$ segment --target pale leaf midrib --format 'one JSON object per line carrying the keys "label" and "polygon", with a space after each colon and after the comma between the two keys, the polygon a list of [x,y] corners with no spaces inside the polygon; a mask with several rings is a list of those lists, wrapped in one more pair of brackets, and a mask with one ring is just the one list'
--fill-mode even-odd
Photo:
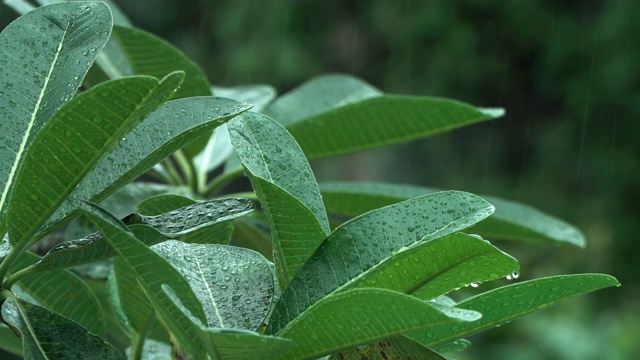
{"label": "pale leaf midrib", "polygon": [[40,92],[23,137],[22,141],[18,150],[1,196],[0,197],[0,211],[5,208],[7,197],[21,160],[31,134],[32,129],[36,119],[43,98],[47,90],[49,81],[51,78],[59,56],[62,50],[63,46],[69,27],[69,22],[66,27],[56,50],[56,52],[52,61],[43,86]]}

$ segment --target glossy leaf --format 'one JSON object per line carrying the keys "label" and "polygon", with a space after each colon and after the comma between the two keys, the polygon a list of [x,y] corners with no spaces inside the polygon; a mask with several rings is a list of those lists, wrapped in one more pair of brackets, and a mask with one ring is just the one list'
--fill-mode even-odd
{"label": "glossy leaf", "polygon": [[445,360],[447,359],[423,345],[405,337],[399,336],[378,341],[374,343],[370,344],[363,348],[358,347],[342,351],[329,357],[328,360],[361,360],[365,359],[369,360],[396,359],[427,360]]}
{"label": "glossy leaf", "polygon": [[340,75],[328,75],[314,79],[276,100],[265,112],[283,124],[300,145],[308,159],[345,154],[428,136],[445,131],[502,116],[505,112],[501,109],[480,109],[461,102],[438,98],[385,95],[360,80]]}
{"label": "glossy leaf", "polygon": [[191,322],[166,294],[162,289],[163,284],[170,286],[178,293],[181,302],[192,315],[200,321],[206,321],[205,314],[198,299],[194,294],[187,280],[162,258],[134,237],[122,223],[96,205],[87,202],[78,204],[84,215],[88,217],[105,237],[109,243],[116,251],[131,272],[135,274],[140,285],[144,290],[160,318],[184,348],[188,352],[196,356],[201,355],[205,347],[198,339],[197,330],[192,326]]}
{"label": "glossy leaf", "polygon": [[203,307],[207,320],[207,327],[253,330],[257,330],[264,321],[273,301],[274,292],[272,275],[268,261],[260,254],[252,250],[222,245],[204,244],[187,244],[177,241],[168,241],[151,247],[179,272],[187,280]]}
{"label": "glossy leaf", "polygon": [[17,181],[18,169],[35,135],[60,107],[73,96],[93,61],[109,37],[111,26],[111,17],[108,7],[103,3],[94,2],[90,3],[66,3],[53,5],[37,9],[19,18],[7,26],[0,34],[0,111],[3,117],[0,128],[4,141],[0,147],[0,218],[4,217],[12,188]]}
{"label": "glossy leaf", "polygon": [[32,5],[25,0],[3,0],[4,4],[13,9],[18,13],[22,15],[23,15],[35,9],[35,6]]}
{"label": "glossy leaf", "polygon": [[[45,273],[33,273],[17,282],[21,289],[34,299],[41,305],[46,306],[49,310],[53,311],[74,321],[94,334],[101,336],[105,336],[105,320],[100,305],[96,296],[87,284],[71,272],[64,270],[56,270]],[[23,268],[39,260],[38,256],[24,251],[13,266],[17,269]]]}
{"label": "glossy leaf", "polygon": [[44,308],[14,297],[6,301],[2,307],[2,317],[18,329],[22,335],[24,354],[25,359],[87,359],[92,358],[110,360],[114,359],[121,360],[125,359],[124,355],[111,345],[105,342],[99,337],[91,333],[76,323]]}
{"label": "glossy leaf", "polygon": [[232,142],[248,174],[253,187],[270,221],[272,232],[275,260],[281,283],[286,284],[291,277],[313,252],[330,231],[326,214],[314,176],[308,163],[295,141],[282,126],[265,116],[257,113],[247,113],[229,122],[229,129]]}
{"label": "glossy leaf", "polygon": [[434,351],[441,353],[456,352],[460,352],[465,350],[471,346],[471,342],[465,339],[459,339],[454,341],[446,343],[442,343],[442,344],[431,347]]}
{"label": "glossy leaf", "polygon": [[173,97],[177,99],[198,96],[206,96],[211,94],[208,82],[202,70],[179,50],[164,40],[154,35],[139,29],[115,25],[113,29],[113,38],[123,51],[131,67],[135,74],[155,76],[161,78],[174,71],[184,71],[186,75],[183,84]]}
{"label": "glossy leaf", "polygon": [[472,194],[454,191],[449,191],[426,195],[368,212],[342,225],[333,231],[296,274],[284,292],[274,311],[267,333],[276,335],[284,327],[317,301],[324,297],[337,291],[355,287],[368,272],[378,271],[379,266],[387,261],[393,262],[402,252],[418,245],[459,231],[489,216],[493,211],[493,207],[482,199]]}
{"label": "glossy leaf", "polygon": [[166,294],[183,313],[187,317],[192,321],[193,328],[198,332],[199,338],[205,345],[208,353],[211,358],[230,360],[252,360],[257,357],[267,359],[273,359],[291,344],[287,339],[277,337],[260,335],[253,331],[234,329],[225,329],[209,327],[205,326],[200,320],[191,315],[189,311],[180,301],[175,291],[169,286],[163,285]]}
{"label": "glossy leaf", "polygon": [[[251,200],[236,198],[228,198],[208,201],[192,205],[155,216],[147,216],[135,213],[131,214],[123,219],[126,224],[144,233],[150,227],[154,232],[147,237],[140,237],[147,246],[171,238],[177,238],[211,225],[226,222],[245,215],[253,211]],[[115,252],[109,245],[104,236],[96,232],[81,239],[64,242],[53,247],[34,267],[40,271],[44,270],[77,265],[95,260],[113,256]]]}
{"label": "glossy leaf", "polygon": [[216,96],[234,99],[242,102],[246,102],[254,105],[251,111],[258,112],[262,112],[275,98],[278,92],[272,86],[263,84],[253,84],[249,85],[241,85],[228,88],[222,87],[212,86],[211,89]]}
{"label": "glossy leaf", "polygon": [[10,240],[13,244],[28,242],[32,237],[109,149],[134,127],[148,114],[165,101],[180,83],[183,74],[175,73],[160,81],[150,77],[134,77],[111,81],[95,87],[79,95],[60,109],[35,137],[23,160],[9,204],[8,225]]}
{"label": "glossy leaf", "polygon": [[[122,140],[116,146],[110,153],[89,172],[71,196],[78,199],[90,199],[94,201],[100,201],[106,198],[120,188],[133,181],[155,165],[188,143],[200,134],[218,126],[247,109],[247,106],[232,100],[210,97],[197,97],[171,101],[155,111],[146,118]],[[47,225],[49,230],[53,228],[57,221],[69,216],[74,212],[75,208],[70,202],[65,202]]]}
{"label": "glossy leaf", "polygon": [[407,295],[387,290],[377,289],[354,289],[327,297],[319,301],[280,331],[278,336],[292,340],[292,345],[275,359],[313,359],[364,344],[409,332],[413,329],[426,329],[476,320],[482,316],[478,312],[446,307],[422,301]]}
{"label": "glossy leaf", "polygon": [[[479,195],[496,207],[495,214],[466,231],[476,233],[488,238],[529,241],[534,242],[554,244],[570,244],[583,247],[585,243],[584,237],[579,230],[561,220],[544,213],[532,207],[518,203],[491,196]],[[356,216],[362,213],[373,209],[427,193],[438,191],[438,189],[406,185],[375,183],[352,183],[334,182],[320,184],[324,202],[328,212],[346,216]]]}
{"label": "glossy leaf", "polygon": [[477,311],[483,314],[482,318],[473,322],[415,332],[408,336],[423,344],[430,346],[447,342],[496,326],[570,298],[603,288],[620,285],[616,279],[608,275],[594,274],[580,274],[578,275],[563,275],[537,279],[514,284],[495,289],[472,297],[457,304],[459,308]]}
{"label": "glossy leaf", "polygon": [[519,265],[517,260],[481,239],[461,233],[455,233],[423,243],[400,252],[390,261],[383,262],[374,271],[363,274],[359,279],[355,287],[368,287],[383,288],[403,292],[424,300],[428,300],[473,283],[478,284],[486,281],[499,279],[519,271]]}

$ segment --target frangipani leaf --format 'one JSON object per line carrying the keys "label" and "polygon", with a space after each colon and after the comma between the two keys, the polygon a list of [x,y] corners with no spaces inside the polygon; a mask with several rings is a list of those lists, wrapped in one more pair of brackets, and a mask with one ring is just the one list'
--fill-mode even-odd
{"label": "frangipani leaf", "polygon": [[[512,240],[520,240],[561,245],[568,244],[584,247],[585,242],[584,237],[579,230],[561,220],[544,213],[530,206],[491,196],[479,195],[496,207],[495,213],[490,217],[468,229],[467,231],[479,234],[487,238],[492,238]],[[437,191],[438,189],[406,185],[375,183],[360,183],[330,182],[319,184],[328,213],[348,216],[356,216],[367,211],[420,195]]]}
{"label": "frangipani leaf", "polygon": [[248,174],[253,187],[271,223],[274,252],[274,258],[277,268],[279,280],[284,285],[313,252],[330,231],[326,214],[314,176],[308,163],[295,141],[282,126],[265,116],[257,113],[246,113],[228,123],[232,142]]}
{"label": "frangipani leaf", "polygon": [[378,271],[380,265],[388,261],[393,262],[400,253],[418,245],[459,231],[489,216],[493,211],[493,207],[482,199],[472,194],[454,191],[447,191],[422,196],[368,212],[343,224],[334,230],[295,275],[286,289],[276,307],[267,330],[267,334],[277,334],[289,323],[320,299],[335,292],[356,287],[369,272]]}
{"label": "frangipani leaf", "polygon": [[137,207],[137,212],[143,215],[157,216],[177,209],[195,204],[195,200],[183,196],[170,194],[162,194],[150,197],[139,203]]}
{"label": "frangipani leaf", "polygon": [[620,286],[617,280],[611,276],[599,274],[580,274],[578,275],[563,275],[537,279],[514,284],[498,288],[475,296],[460,302],[456,306],[460,308],[481,312],[484,316],[476,321],[409,333],[409,337],[427,346],[431,346],[455,340],[499,325],[567,299],[600,289],[613,286]]}
{"label": "frangipani leaf", "polygon": [[18,356],[23,356],[23,352],[22,339],[15,334],[11,329],[4,324],[0,322],[0,349]]}
{"label": "frangipani leaf", "polygon": [[211,95],[209,84],[202,70],[192,61],[185,56],[181,51],[174,47],[165,40],[142,30],[116,25],[113,28],[113,38],[125,54],[130,65],[135,74],[155,76],[161,78],[174,71],[185,71],[185,80],[174,96],[175,99]]}
{"label": "frangipani leaf", "polygon": [[22,16],[7,26],[0,34],[0,111],[4,119],[0,122],[0,133],[4,134],[4,141],[0,150],[0,218],[4,217],[12,188],[17,181],[18,170],[34,137],[59,108],[73,96],[93,61],[109,37],[111,26],[111,17],[108,7],[103,3],[95,2],[57,4],[37,9]]}
{"label": "frangipani leaf", "polygon": [[282,329],[277,335],[292,340],[292,345],[275,359],[313,359],[364,344],[409,332],[413,329],[428,329],[476,320],[481,317],[480,313],[428,303],[407,295],[387,290],[377,289],[353,289],[323,298]]}
{"label": "frangipani leaf", "polygon": [[121,222],[94,204],[84,202],[77,204],[83,213],[91,220],[126,264],[127,268],[136,275],[138,282],[145,292],[155,309],[157,314],[187,352],[197,357],[202,355],[205,348],[203,343],[199,339],[197,329],[193,327],[191,322],[166,294],[162,289],[162,284],[167,284],[179,293],[180,301],[193,316],[200,321],[206,321],[206,316],[198,299],[194,294],[187,280],[160,256],[136,239]]}
{"label": "frangipani leaf", "polygon": [[107,151],[148,114],[165,101],[180,83],[183,74],[175,73],[160,81],[150,77],[133,77],[107,82],[93,88],[79,95],[62,107],[34,138],[24,157],[9,203],[8,214],[8,228],[11,243],[23,245],[31,240],[33,236]]}
{"label": "frangipani leaf", "polygon": [[243,85],[227,88],[215,86],[212,86],[211,89],[216,96],[234,99],[235,100],[249,103],[254,105],[252,109],[253,112],[262,112],[266,107],[270,103],[274,100],[278,92],[272,86],[263,84],[253,84],[249,85]]}
{"label": "frangipani leaf", "polygon": [[[79,324],[94,334],[101,336],[105,336],[105,320],[100,305],[96,296],[89,286],[74,274],[65,270],[56,270],[45,273],[39,273],[31,274],[17,282],[21,289],[43,306]],[[23,252],[13,266],[18,270],[38,261],[39,257],[28,252]]]}
{"label": "frangipani leaf", "polygon": [[[192,232],[214,224],[224,223],[245,215],[253,211],[253,206],[250,200],[239,198],[228,198],[212,200],[191,205],[156,216],[147,216],[136,213],[131,214],[123,219],[125,224],[143,233],[151,228],[155,231],[147,237],[140,237],[147,246],[171,238],[176,238],[184,236]],[[55,246],[33,267],[40,270],[72,266],[107,257],[113,256],[114,252],[102,234],[96,232],[84,238],[65,242]]]}
{"label": "frangipani leaf", "polygon": [[[249,108],[249,107],[232,100],[210,97],[197,97],[171,101],[153,112],[132,131],[100,162],[90,171],[70,196],[74,198],[96,201],[103,200],[120,188],[133,181],[155,165],[191,141],[200,134],[216,127]],[[69,202],[65,202],[47,225],[47,231],[52,230],[59,220],[69,216],[75,211],[75,207]]]}
{"label": "frangipani leaf", "polygon": [[188,282],[202,305],[207,318],[207,327],[253,330],[257,330],[264,321],[273,301],[274,291],[274,283],[269,263],[263,256],[252,250],[229,246],[209,244],[186,244],[179,241],[166,241],[151,248],[161,256],[179,272]]}
{"label": "frangipani leaf", "polygon": [[183,305],[173,289],[167,285],[162,285],[166,294],[183,313],[187,317],[191,320],[194,329],[198,332],[199,338],[205,345],[209,356],[213,358],[228,360],[252,360],[256,358],[274,359],[285,349],[290,345],[290,340],[277,337],[261,335],[255,332],[246,330],[206,327],[200,320],[191,315],[188,309]]}
{"label": "frangipani leaf", "polygon": [[265,113],[283,124],[300,145],[307,158],[312,159],[355,152],[427,136],[482,121],[494,119],[503,115],[504,111],[500,109],[480,109],[461,102],[439,98],[386,95],[360,80],[345,75],[327,75],[311,80],[273,102]]}
{"label": "frangipani leaf", "polygon": [[131,271],[126,261],[119,257],[115,257],[113,264],[113,271],[112,275],[114,278],[116,286],[115,290],[117,294],[111,294],[119,300],[120,306],[120,310],[125,317],[126,323],[129,327],[139,334],[143,333],[145,328],[148,328],[148,323],[155,321],[155,310],[138,281],[135,272]]}
{"label": "frangipani leaf", "polygon": [[423,360],[447,360],[434,351],[428,348],[423,345],[405,337],[397,336],[372,343],[363,348],[358,347],[342,351],[329,357],[328,360],[360,360],[365,359],[369,360],[380,359],[400,359]]}
{"label": "frangipani leaf", "polygon": [[383,262],[373,271],[367,272],[360,277],[355,287],[368,287],[383,288],[403,292],[425,300],[433,299],[458,288],[491,280],[499,279],[519,271],[519,265],[517,260],[481,239],[461,233],[455,233],[423,243],[400,252],[390,261]]}
{"label": "frangipani leaf", "polygon": [[[171,359],[172,350],[170,345],[164,343],[153,339],[147,338],[144,342],[141,358],[145,360],[164,360]],[[125,354],[131,359],[131,348],[126,348]]]}
{"label": "frangipani leaf", "polygon": [[2,307],[2,317],[19,330],[22,335],[23,343],[23,351],[25,359],[88,359],[125,360],[124,355],[111,345],[105,342],[99,337],[91,333],[78,324],[45,308],[32,304],[16,297],[12,297],[5,302]]}

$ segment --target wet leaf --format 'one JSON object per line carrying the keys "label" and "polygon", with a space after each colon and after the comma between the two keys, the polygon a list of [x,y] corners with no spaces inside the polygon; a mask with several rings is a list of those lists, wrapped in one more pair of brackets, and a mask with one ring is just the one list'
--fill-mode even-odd
{"label": "wet leaf", "polygon": [[152,196],[139,203],[137,207],[137,212],[143,215],[157,216],[177,209],[195,204],[196,201],[183,196],[168,194],[162,194],[160,195]]}
{"label": "wet leaf", "polygon": [[105,237],[109,243],[115,250],[131,272],[135,274],[140,284],[156,311],[159,317],[188,353],[200,358],[205,347],[198,337],[197,329],[193,327],[190,319],[178,308],[162,289],[162,285],[166,284],[177,291],[181,302],[188,310],[190,314],[200,321],[206,321],[205,314],[198,299],[194,294],[187,280],[160,256],[136,239],[121,222],[94,204],[84,202],[78,204],[84,215],[88,217]]}
{"label": "wet leaf", "polygon": [[[101,336],[105,336],[105,320],[96,295],[87,284],[71,272],[64,270],[55,270],[44,273],[33,273],[17,282],[20,288],[40,304],[57,313],[74,321],[94,334]],[[37,261],[39,257],[28,252],[23,252],[14,265],[14,269],[21,269]]]}
{"label": "wet leaf", "polygon": [[2,316],[22,333],[23,345],[25,359],[102,359],[109,360],[113,359],[124,360],[124,355],[111,345],[105,342],[99,337],[91,333],[76,323],[44,308],[14,297],[6,301],[2,307]]}
{"label": "wet leaf", "polygon": [[67,197],[107,151],[149,113],[165,101],[180,83],[182,75],[177,72],[160,81],[150,77],[134,77],[111,81],[95,87],[79,95],[62,107],[34,138],[24,157],[8,207],[8,227],[10,240],[14,245],[29,242],[31,238]]}
{"label": "wet leaf", "polygon": [[225,329],[209,327],[205,326],[200,320],[191,315],[187,308],[182,304],[175,291],[169,286],[163,284],[163,288],[166,294],[183,313],[187,317],[191,320],[194,329],[198,332],[199,338],[206,346],[209,356],[213,358],[229,360],[252,360],[257,357],[267,359],[273,359],[291,344],[287,339],[277,337],[261,335],[253,331],[234,329]]}
{"label": "wet leaf", "polygon": [[418,245],[462,230],[490,215],[493,211],[493,207],[482,199],[472,194],[454,191],[448,191],[426,195],[368,212],[343,224],[334,230],[295,275],[276,306],[267,334],[277,334],[284,327],[320,299],[341,290],[355,287],[368,272],[378,271],[381,264],[387,261],[394,261],[394,257]]}
{"label": "wet leaf", "polygon": [[391,261],[386,261],[380,264],[374,271],[370,271],[362,275],[353,287],[368,287],[383,288],[403,292],[428,301],[458,288],[502,278],[520,270],[517,260],[481,239],[461,233],[455,233],[443,237],[428,241],[398,253]]}
{"label": "wet leaf", "polygon": [[[121,141],[115,147],[111,152],[90,171],[70,196],[79,199],[90,199],[95,202],[103,200],[120,188],[133,181],[162,160],[191,141],[200,134],[218,126],[247,109],[247,106],[232,100],[210,97],[197,97],[170,101],[149,115]],[[70,216],[76,209],[68,200],[61,207],[47,224],[46,231],[50,231],[57,226],[61,224],[60,220]]]}
{"label": "wet leaf", "polygon": [[207,327],[253,330],[257,330],[264,321],[271,306],[274,294],[274,284],[269,263],[263,256],[252,250],[222,245],[206,244],[187,244],[177,241],[168,241],[151,248],[166,260],[187,280],[203,307],[207,320]]}
{"label": "wet leaf", "polygon": [[495,289],[470,298],[455,305],[459,308],[477,311],[482,313],[483,317],[476,321],[410,333],[408,336],[421,343],[430,346],[440,344],[461,338],[496,326],[570,298],[603,288],[620,285],[616,279],[608,275],[594,274],[581,274],[577,275],[563,275],[537,279],[514,284]]}
{"label": "wet leaf", "polygon": [[459,339],[454,341],[437,345],[432,347],[433,350],[442,353],[457,352],[461,352],[465,350],[471,346],[471,342],[465,339]]}
{"label": "wet leaf", "polygon": [[275,359],[313,359],[364,344],[409,332],[413,329],[428,329],[447,326],[477,320],[482,315],[478,312],[463,310],[425,302],[407,295],[387,290],[377,289],[352,289],[320,300],[279,332],[278,336],[292,340],[292,345]]}
{"label": "wet leaf", "polygon": [[216,96],[234,99],[242,102],[246,102],[254,105],[252,109],[253,112],[260,112],[275,99],[277,92],[272,86],[263,84],[252,84],[250,85],[241,85],[228,88],[213,86],[210,88]]}
{"label": "wet leaf", "polygon": [[[141,358],[145,360],[164,360],[171,359],[171,346],[167,344],[147,338],[144,343]],[[131,353],[131,348],[127,348],[125,353],[130,359]]]}
{"label": "wet leaf", "polygon": [[140,75],[148,75],[160,78],[174,71],[185,71],[185,79],[180,88],[174,95],[174,99],[211,95],[208,81],[199,66],[189,59],[178,49],[159,37],[139,29],[115,25],[113,29],[113,38],[123,51],[134,73]]}
{"label": "wet leaf", "polygon": [[[171,238],[177,238],[214,224],[224,223],[245,215],[253,211],[253,207],[250,200],[238,198],[227,198],[207,201],[191,205],[156,216],[147,216],[135,213],[125,217],[124,221],[147,246]],[[96,232],[81,239],[64,242],[53,247],[34,267],[39,270],[51,269],[72,266],[107,257],[113,256],[114,252],[102,234]],[[145,232],[149,236],[144,236]]]}
{"label": "wet leaf", "polygon": [[264,112],[283,124],[300,145],[306,156],[310,159],[345,154],[428,136],[463,126],[500,117],[505,113],[502,109],[480,109],[461,102],[439,98],[386,95],[358,79],[342,75],[326,75],[311,80],[274,101]]}
{"label": "wet leaf", "polygon": [[280,281],[283,286],[313,252],[330,231],[326,214],[314,176],[308,163],[295,141],[282,126],[265,116],[257,113],[246,113],[228,123],[232,142],[248,174],[253,187],[271,223],[275,260]]}
{"label": "wet leaf", "polygon": [[416,360],[447,360],[434,351],[412,340],[405,337],[400,336],[386,339],[370,344],[363,348],[352,348],[330,356],[327,360],[362,360],[364,359],[371,360],[405,359]]}
{"label": "wet leaf", "polygon": [[63,3],[40,8],[22,16],[7,26],[0,34],[0,110],[4,119],[0,124],[0,132],[4,134],[4,141],[0,147],[0,203],[0,218],[4,217],[12,188],[16,182],[19,166],[24,160],[25,154],[36,134],[61,106],[73,96],[93,61],[109,37],[111,26],[111,16],[108,8],[104,3],[94,2],[90,3]]}
{"label": "wet leaf", "polygon": [[[477,233],[487,238],[518,240],[559,245],[570,244],[581,247],[585,245],[584,237],[579,230],[561,220],[544,213],[530,206],[492,196],[479,195],[495,206],[496,210],[492,216],[468,229],[467,232]],[[367,211],[420,195],[437,191],[438,189],[406,185],[375,183],[356,183],[335,182],[319,184],[328,213],[347,216],[356,216]]]}

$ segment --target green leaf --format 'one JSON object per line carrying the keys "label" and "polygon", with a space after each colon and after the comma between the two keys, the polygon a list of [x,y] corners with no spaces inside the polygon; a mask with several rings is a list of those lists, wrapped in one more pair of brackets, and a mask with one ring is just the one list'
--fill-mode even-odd
{"label": "green leaf", "polygon": [[228,88],[213,86],[211,88],[212,92],[217,96],[234,99],[242,102],[246,102],[254,105],[251,111],[258,112],[262,112],[270,102],[271,103],[278,93],[272,86],[263,84],[252,84],[250,85],[242,85]]}
{"label": "green leaf", "polygon": [[174,71],[180,70],[185,72],[185,80],[174,96],[175,99],[211,95],[209,84],[202,70],[179,50],[164,40],[143,30],[115,25],[113,29],[113,38],[123,51],[127,58],[135,74],[152,76],[161,78]]}
{"label": "green leaf", "polygon": [[[141,358],[145,360],[164,360],[171,359],[171,346],[161,342],[151,339],[146,339],[143,346],[142,354]],[[131,348],[127,348],[125,352],[126,356],[131,359]]]}
{"label": "green leaf", "polygon": [[22,335],[24,354],[25,359],[114,359],[126,359],[119,351],[96,335],[92,334],[76,323],[47,309],[14,297],[6,301],[2,307],[2,317],[18,329]]}
{"label": "green leaf", "polygon": [[383,340],[370,344],[363,348],[352,348],[330,356],[327,360],[360,360],[364,359],[371,360],[401,359],[422,360],[447,360],[434,351],[406,337],[399,336]]}
{"label": "green leaf", "polygon": [[[558,219],[529,206],[491,196],[479,195],[495,206],[496,210],[492,216],[468,229],[467,231],[477,233],[487,238],[527,241],[560,245],[569,243],[583,248],[585,243],[584,236],[576,228]],[[347,216],[355,216],[373,209],[427,193],[435,192],[439,189],[405,185],[374,183],[362,183],[331,182],[319,184],[328,213]]]}
{"label": "green leaf", "polygon": [[433,299],[458,288],[491,280],[499,279],[519,271],[519,265],[517,260],[481,239],[461,233],[455,233],[423,243],[400,252],[390,261],[383,262],[374,270],[361,275],[355,287],[368,287],[383,288],[403,292],[425,300]]}
{"label": "green leaf", "polygon": [[148,114],[165,101],[180,83],[183,74],[173,73],[160,82],[150,77],[134,77],[111,81],[95,87],[79,95],[60,109],[35,137],[24,158],[9,204],[9,230],[10,240],[14,245],[29,242],[31,238],[67,197],[107,151]]}
{"label": "green leaf", "polygon": [[480,313],[428,303],[404,294],[382,289],[354,289],[327,297],[319,301],[280,331],[278,336],[292,340],[292,345],[275,359],[313,359],[364,344],[402,334],[417,329],[429,329],[440,326],[451,326],[460,322],[476,320],[481,317]]}
{"label": "green leaf", "polygon": [[[170,101],[147,117],[121,141],[116,146],[109,154],[90,171],[71,195],[72,198],[91,200],[95,202],[103,200],[120,188],[133,181],[155,165],[188,143],[200,134],[218,126],[247,109],[247,106],[232,100],[210,97],[197,97]],[[71,202],[67,200],[47,225],[47,231],[51,231],[60,220],[69,216],[74,212],[75,208]]]}
{"label": "green leaf", "polygon": [[180,300],[192,315],[200,321],[206,321],[205,314],[198,299],[194,294],[186,279],[161,257],[135,238],[121,222],[94,204],[84,202],[78,204],[82,211],[95,225],[126,264],[130,271],[136,275],[139,283],[156,310],[157,314],[187,352],[195,356],[201,355],[205,347],[198,338],[197,329],[192,326],[191,322],[166,294],[162,289],[162,285],[166,284],[177,291],[180,295]]}
{"label": "green leaf", "polygon": [[196,201],[183,196],[168,194],[163,194],[154,196],[148,198],[138,204],[137,209],[138,213],[145,215],[157,216],[177,209],[195,204]]}
{"label": "green leaf", "polygon": [[24,0],[4,0],[3,2],[9,7],[11,7],[15,11],[20,14],[23,15],[35,9],[35,7],[26,1]]}
{"label": "green leaf", "polygon": [[193,163],[196,169],[198,180],[198,184],[199,188],[204,189],[210,172],[222,164],[233,154],[233,150],[227,126],[224,124],[214,130],[209,140],[203,150],[193,158]]}
{"label": "green leaf", "polygon": [[[187,235],[192,232],[214,224],[224,223],[245,215],[253,211],[251,200],[236,198],[229,198],[206,201],[175,210],[156,216],[147,216],[135,213],[129,215],[123,219],[125,223],[143,234],[149,230],[154,230],[149,236],[139,236],[147,246],[171,238],[177,238]],[[109,245],[104,236],[99,233],[93,233],[81,239],[64,242],[53,247],[34,267],[37,271],[77,265],[95,260],[113,256],[114,250]]]}
{"label": "green leaf", "polygon": [[[105,336],[105,320],[97,298],[87,284],[71,272],[64,270],[57,270],[44,273],[37,273],[22,279],[17,283],[23,291],[27,293],[40,304],[57,313],[74,321],[96,335]],[[27,252],[23,252],[14,265],[18,269],[23,268],[38,261],[39,257]]]}
{"label": "green leaf", "polygon": [[277,337],[260,335],[256,332],[236,329],[226,329],[207,327],[198,319],[191,315],[188,309],[182,304],[175,291],[169,286],[163,285],[166,294],[183,313],[187,317],[191,320],[193,327],[198,332],[199,338],[206,345],[209,356],[215,359],[234,360],[253,360],[257,357],[267,359],[273,359],[290,345],[289,340]]}
{"label": "green leaf", "polygon": [[272,247],[269,227],[267,223],[250,217],[244,217],[234,221],[234,229],[233,240],[235,245],[255,250],[259,252],[268,259],[272,260]]}
{"label": "green leaf", "polygon": [[282,126],[265,116],[257,113],[247,113],[229,122],[228,126],[233,144],[248,174],[253,187],[271,223],[275,260],[281,282],[283,286],[313,252],[330,231],[327,217],[318,188],[310,166],[295,141]]}
{"label": "green leaf", "polygon": [[[108,5],[112,14],[113,18],[113,22],[114,24],[130,26],[131,24],[129,20],[114,2],[110,0],[100,0]],[[36,2],[42,6],[69,1],[86,1],[84,0],[36,0]]]}
{"label": "green leaf", "polygon": [[415,246],[459,231],[489,216],[493,211],[493,207],[482,199],[472,194],[454,191],[448,191],[426,195],[368,212],[345,223],[333,231],[296,274],[284,292],[274,311],[267,333],[276,334],[291,321],[320,299],[334,292],[355,287],[368,272],[377,271],[380,265],[387,261],[394,261],[394,257]]}
{"label": "green leaf", "polygon": [[10,329],[4,324],[0,322],[0,349],[5,351],[19,356],[23,356],[22,343],[22,339],[19,337]]}
{"label": "green leaf", "polygon": [[143,333],[147,325],[151,318],[155,318],[155,310],[138,282],[135,273],[131,271],[125,260],[120,257],[115,257],[113,265],[113,276],[115,280],[116,288],[116,293],[111,295],[119,300],[120,308],[126,320],[125,324],[129,326],[139,334]]}
{"label": "green leaf", "polygon": [[350,153],[423,137],[486,120],[490,120],[503,115],[505,111],[497,109],[480,109],[461,102],[438,98],[385,95],[363,82],[348,76],[330,75],[314,79],[276,100],[265,112],[285,126],[300,145],[307,158],[311,159]]}
{"label": "green leaf", "polygon": [[439,353],[458,352],[464,351],[471,346],[471,342],[465,339],[459,339],[454,341],[430,347],[435,351]]}
{"label": "green leaf", "polygon": [[252,250],[222,245],[206,244],[187,244],[177,241],[168,241],[151,247],[179,272],[187,280],[203,307],[207,320],[206,325],[210,327],[252,330],[257,330],[264,321],[273,301],[274,291],[274,284],[269,263],[263,256]]}
{"label": "green leaf", "polygon": [[478,321],[422,331],[413,332],[408,336],[421,343],[430,346],[447,342],[467,336],[496,326],[570,298],[603,288],[620,285],[616,279],[608,275],[594,274],[581,274],[577,275],[566,275],[543,278],[514,284],[495,289],[478,295],[458,303],[456,307],[481,312],[484,316]]}
{"label": "green leaf", "polygon": [[60,107],[73,96],[93,61],[109,37],[111,26],[111,16],[108,8],[104,3],[93,2],[91,3],[66,3],[53,5],[37,9],[19,18],[7,26],[0,34],[0,110],[4,119],[0,123],[0,132],[5,134],[3,144],[0,148],[0,211],[0,218],[4,217],[12,188],[17,181],[18,170],[35,135]]}
{"label": "green leaf", "polygon": [[[111,270],[106,281],[105,289],[107,293],[107,297],[108,303],[112,312],[113,316],[110,320],[114,323],[120,325],[120,328],[125,334],[128,339],[132,339],[132,333],[129,325],[129,321],[122,306],[122,303],[119,292],[119,285],[117,281],[115,271],[116,261],[113,261]],[[135,285],[139,287],[137,280]]]}

